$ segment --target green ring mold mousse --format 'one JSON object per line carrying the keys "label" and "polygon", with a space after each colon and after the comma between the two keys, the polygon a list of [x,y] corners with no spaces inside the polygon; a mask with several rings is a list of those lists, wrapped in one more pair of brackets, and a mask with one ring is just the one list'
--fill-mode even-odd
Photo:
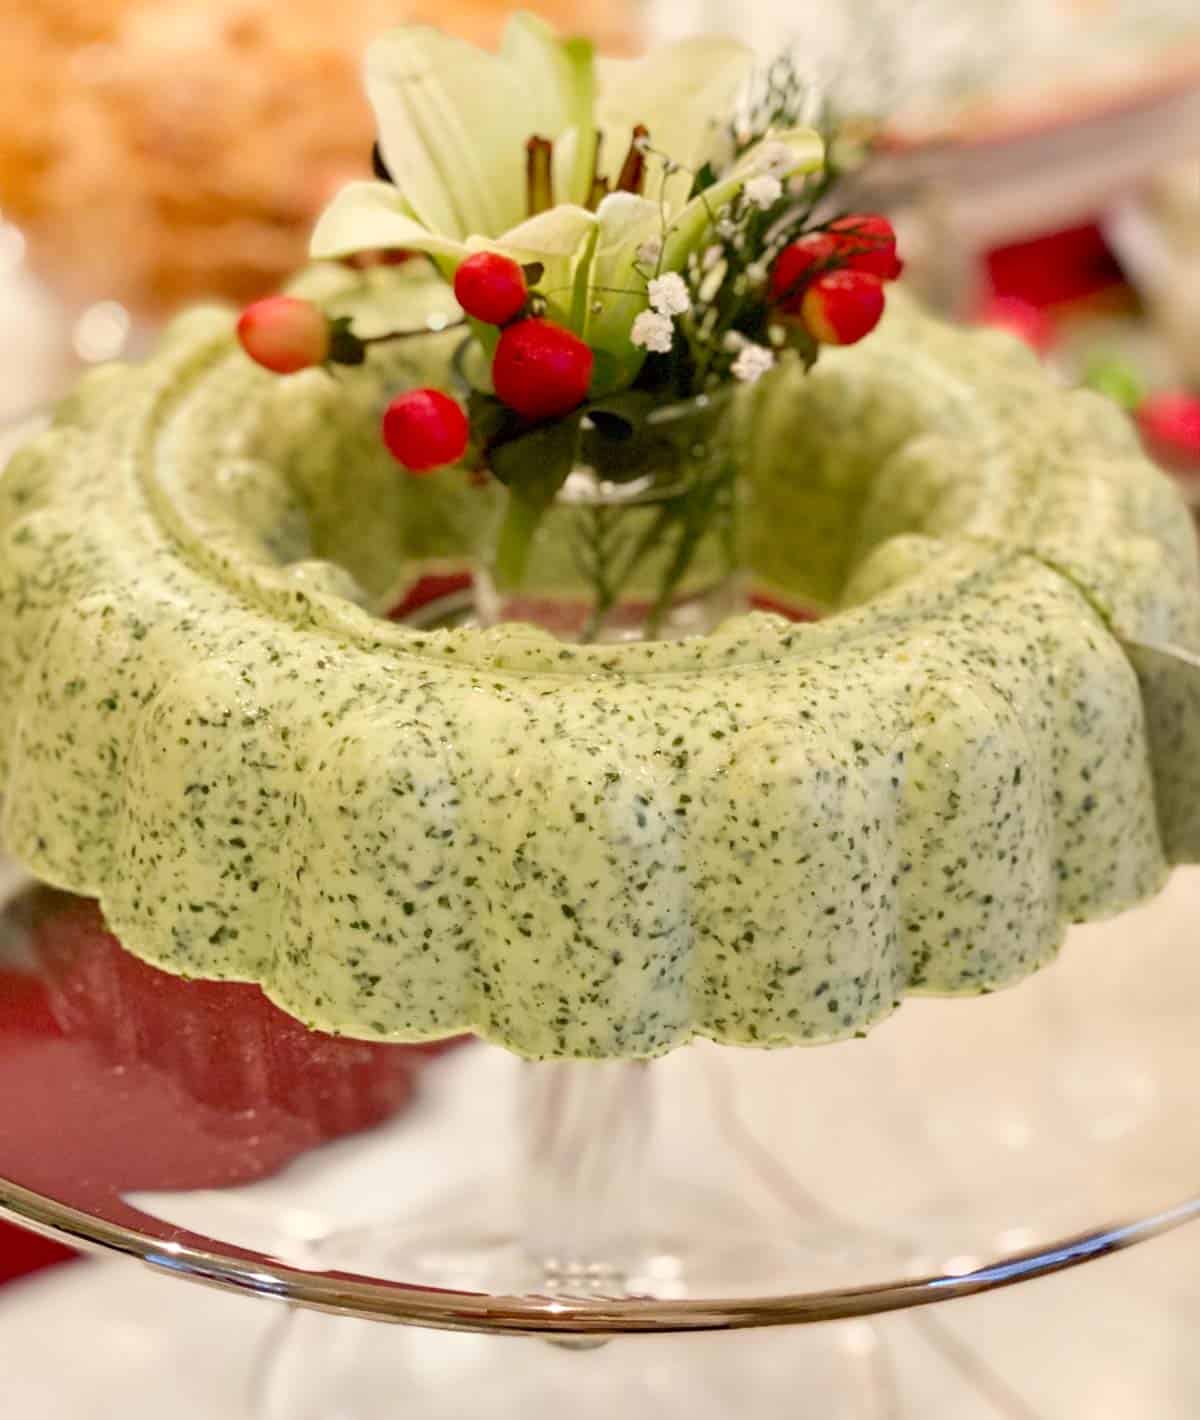
{"label": "green ring mold mousse", "polygon": [[[377,354],[336,382],[317,369],[276,381],[238,351],[229,314],[197,311],[179,320],[146,366],[93,372],[0,480],[0,734],[8,846],[41,879],[97,899],[126,948],[174,974],[258,982],[282,1008],[321,1030],[402,1042],[471,1031],[527,1056],[650,1057],[696,1037],[757,1046],[825,1041],[866,1031],[910,992],[977,993],[1014,983],[1053,957],[1068,923],[1114,913],[1150,895],[1195,844],[1159,822],[1155,788],[1173,777],[1179,726],[1144,697],[1120,638],[1200,646],[1200,592],[1190,523],[1170,484],[1144,459],[1122,414],[1093,394],[1063,392],[1006,336],[948,329],[897,294],[873,339],[826,355],[806,377],[772,376],[747,389],[741,412],[755,487],[747,557],[770,584],[833,609],[814,625],[751,613],[693,640],[571,647],[528,625],[420,633],[368,613],[406,559],[455,554],[488,496],[454,473],[432,485],[399,478],[369,427],[383,390],[445,361],[444,340]],[[408,268],[360,275],[321,268],[298,283],[339,309],[433,308],[435,288]]]}

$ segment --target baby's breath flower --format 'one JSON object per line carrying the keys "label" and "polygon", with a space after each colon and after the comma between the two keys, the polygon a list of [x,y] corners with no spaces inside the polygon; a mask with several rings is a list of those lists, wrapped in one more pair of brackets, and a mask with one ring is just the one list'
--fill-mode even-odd
{"label": "baby's breath flower", "polygon": [[759,155],[758,168],[761,174],[781,179],[787,177],[795,166],[796,158],[791,148],[785,143],[778,141],[764,143]]}
{"label": "baby's breath flower", "polygon": [[764,346],[747,341],[742,346],[731,367],[731,372],[735,379],[747,383],[753,383],[774,366],[776,359],[774,352]]}
{"label": "baby's breath flower", "polygon": [[668,272],[648,282],[649,301],[654,311],[665,317],[670,317],[686,313],[690,308],[691,302],[687,286],[682,277],[676,272]]}
{"label": "baby's breath flower", "polygon": [[723,248],[718,244],[713,244],[706,248],[701,259],[701,269],[706,272],[712,270],[723,257]]}
{"label": "baby's breath flower", "polygon": [[745,275],[750,285],[761,286],[766,282],[768,275],[768,265],[762,261],[757,261],[748,265],[745,269]]}
{"label": "baby's breath flower", "polygon": [[772,174],[764,174],[753,178],[746,182],[744,191],[747,201],[761,210],[768,210],[779,200],[783,192],[782,181]]}
{"label": "baby's breath flower", "polygon": [[634,320],[630,337],[634,345],[653,353],[667,353],[672,348],[674,329],[671,319],[667,316],[651,310],[647,310],[640,313]]}
{"label": "baby's breath flower", "polygon": [[642,242],[637,249],[637,260],[640,265],[652,267],[656,266],[661,256],[663,247],[662,239],[656,235]]}

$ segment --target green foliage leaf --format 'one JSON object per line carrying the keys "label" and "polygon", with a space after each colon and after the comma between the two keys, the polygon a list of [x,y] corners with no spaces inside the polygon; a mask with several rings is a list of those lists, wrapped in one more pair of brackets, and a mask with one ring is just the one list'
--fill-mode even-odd
{"label": "green foliage leaf", "polygon": [[492,445],[514,437],[519,433],[523,423],[518,415],[494,396],[475,390],[467,398],[467,410],[473,444],[482,452],[487,452]]}
{"label": "green foliage leaf", "polygon": [[1138,370],[1127,360],[1117,355],[1101,352],[1088,359],[1082,382],[1084,386],[1111,399],[1128,412],[1135,411],[1146,395],[1145,384]]}
{"label": "green foliage leaf", "polygon": [[589,392],[592,397],[605,395],[619,385],[622,377],[622,368],[621,363],[614,354],[604,349],[593,346],[593,369]]}
{"label": "green foliage leaf", "polygon": [[349,366],[358,366],[364,364],[366,357],[366,347],[363,341],[353,333],[351,317],[345,316],[331,320],[329,350],[327,358],[330,363]]}
{"label": "green foliage leaf", "polygon": [[783,324],[786,348],[797,353],[806,369],[810,369],[816,362],[820,351],[819,345],[800,321],[788,321]]}
{"label": "green foliage leaf", "polygon": [[546,507],[553,501],[577,459],[582,412],[570,416],[525,428],[514,436],[504,437],[489,444],[489,462],[494,475],[524,501]]}

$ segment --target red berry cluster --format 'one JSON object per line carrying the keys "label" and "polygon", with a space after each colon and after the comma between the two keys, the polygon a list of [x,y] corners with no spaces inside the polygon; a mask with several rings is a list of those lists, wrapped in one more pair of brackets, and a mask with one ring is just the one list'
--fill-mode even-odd
{"label": "red berry cluster", "polygon": [[552,419],[570,412],[586,398],[591,379],[594,359],[591,349],[572,332],[540,316],[528,315],[528,296],[524,272],[515,261],[496,253],[479,252],[462,263],[456,274],[454,287],[457,300],[469,317],[503,328],[493,359],[492,376],[496,397],[527,420]]}
{"label": "red berry cluster", "polygon": [[[595,357],[586,343],[571,331],[547,319],[530,298],[526,269],[500,252],[475,252],[457,267],[453,292],[467,316],[501,330],[492,361],[492,383],[498,400],[528,422],[564,417],[587,399]],[[884,307],[884,283],[900,275],[895,233],[887,218],[874,214],[850,214],[791,243],[778,257],[770,274],[769,297],[779,315],[801,321],[811,336],[820,343],[845,345],[858,341],[877,325]],[[238,337],[248,356],[269,370],[286,375],[323,364],[360,364],[373,340],[356,338],[346,320],[333,321],[311,301],[278,295],[247,307],[237,324]],[[471,439],[468,417],[459,402],[435,388],[403,392],[390,402],[383,416],[382,433],[386,448],[409,471],[418,475],[461,460]]]}
{"label": "red berry cluster", "polygon": [[[455,273],[454,296],[469,317],[502,328],[491,368],[496,397],[523,418],[536,422],[565,415],[586,399],[595,360],[587,344],[567,329],[531,312],[525,269],[510,258],[494,252],[479,252],[466,259]],[[362,343],[342,331],[312,302],[280,295],[256,303],[245,310],[238,323],[238,337],[248,356],[274,373],[289,374],[329,362],[358,363],[363,357]],[[386,447],[409,472],[420,474],[462,459],[470,439],[466,414],[457,402],[437,389],[423,388],[397,395],[384,412],[382,431]],[[348,342],[345,354],[340,351],[338,339]]]}
{"label": "red berry cluster", "polygon": [[[569,330],[529,313],[529,294],[525,272],[517,262],[496,252],[479,252],[466,259],[457,269],[453,292],[467,316],[502,329],[492,362],[493,387],[498,398],[522,417],[534,421],[560,417],[578,406],[586,397],[592,376],[593,354],[589,347]],[[461,459],[466,450],[470,434],[460,405],[437,391],[423,388],[397,397],[386,410],[383,429],[385,443],[395,458],[409,471],[417,473]]]}
{"label": "red berry cluster", "polygon": [[823,230],[809,233],[789,245],[777,258],[770,274],[769,291],[772,302],[783,317],[800,320],[813,338],[821,343],[839,345],[854,344],[873,330],[881,318],[885,304],[884,283],[899,276],[903,265],[897,254],[895,232],[890,222],[879,214],[850,214],[833,222]]}

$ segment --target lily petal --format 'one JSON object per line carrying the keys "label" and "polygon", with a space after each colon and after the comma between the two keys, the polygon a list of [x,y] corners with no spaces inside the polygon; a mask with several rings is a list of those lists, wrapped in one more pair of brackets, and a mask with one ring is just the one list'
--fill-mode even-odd
{"label": "lily petal", "polygon": [[582,38],[561,39],[545,21],[525,11],[508,21],[500,51],[528,89],[533,109],[529,134],[559,140],[572,129],[571,142],[561,154],[562,143],[555,141],[556,201],[583,205],[588,200],[595,146],[595,61],[592,43]]}
{"label": "lily petal", "polygon": [[770,130],[740,157],[730,173],[731,177],[747,178],[765,171],[764,162],[767,151],[783,147],[791,149],[793,163],[784,170],[775,163],[772,151],[772,169],[776,176],[787,177],[815,171],[823,166],[825,159],[824,142],[819,133],[806,125],[792,129]]}
{"label": "lily petal", "polygon": [[635,60],[598,59],[597,123],[604,135],[601,170],[614,179],[631,141],[635,124],[647,127],[651,146],[687,170],[664,178],[663,160],[652,154],[648,158],[644,194],[657,202],[662,197],[671,213],[684,203],[695,172],[711,144],[714,118],[728,113],[755,60],[751,50],[730,39],[702,35],[665,46]]}
{"label": "lily petal", "polygon": [[318,220],[310,241],[310,255],[315,259],[337,259],[363,251],[404,250],[424,252],[448,264],[451,273],[468,253],[468,248],[459,242],[432,232],[416,218],[398,189],[387,182],[353,182],[340,190]]}
{"label": "lily petal", "polygon": [[460,239],[474,232],[493,236],[516,224],[525,213],[525,146],[544,108],[537,84],[527,83],[509,61],[428,27],[408,25],[385,34],[367,49],[366,87],[377,118],[383,159],[411,210],[428,228]]}
{"label": "lily petal", "polygon": [[631,342],[631,330],[637,314],[648,306],[647,275],[635,270],[638,248],[648,239],[662,234],[663,215],[658,203],[627,193],[614,193],[603,199],[597,211],[600,227],[591,276],[591,303],[585,337],[593,349],[605,351],[615,362],[605,388],[595,391],[602,394],[630,383],[640,368],[646,353]]}

